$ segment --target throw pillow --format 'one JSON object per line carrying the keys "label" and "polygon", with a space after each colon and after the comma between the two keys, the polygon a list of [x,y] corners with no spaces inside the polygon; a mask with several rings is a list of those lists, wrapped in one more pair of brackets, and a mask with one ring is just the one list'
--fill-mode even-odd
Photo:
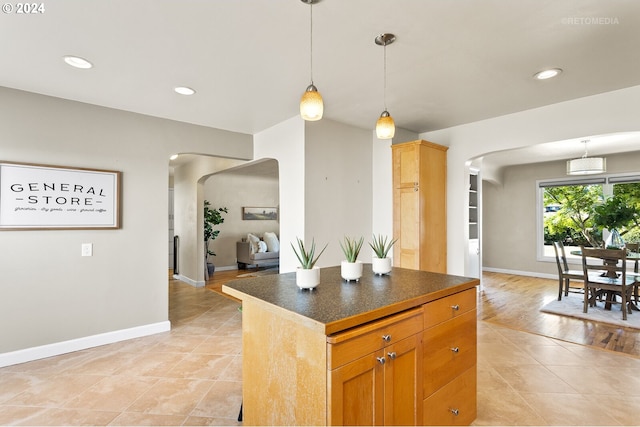
{"label": "throw pillow", "polygon": [[258,252],[258,247],[260,240],[261,239],[253,234],[249,233],[247,237],[247,239],[250,244],[250,253],[253,254]]}
{"label": "throw pillow", "polygon": [[264,242],[266,243],[268,252],[279,252],[280,247],[279,242],[277,235],[273,232],[265,232],[264,235]]}
{"label": "throw pillow", "polygon": [[258,244],[258,249],[257,251],[258,253],[267,252],[267,246],[265,242],[263,241],[259,241]]}

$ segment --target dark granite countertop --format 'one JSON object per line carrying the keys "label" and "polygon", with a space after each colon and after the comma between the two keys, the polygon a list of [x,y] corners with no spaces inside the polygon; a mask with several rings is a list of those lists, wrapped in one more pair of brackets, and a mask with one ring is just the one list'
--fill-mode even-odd
{"label": "dark granite countertop", "polygon": [[302,290],[297,287],[295,273],[289,273],[234,280],[223,286],[223,292],[243,300],[247,298],[274,306],[312,321],[317,329],[328,335],[371,321],[415,307],[436,299],[474,287],[479,284],[479,279],[393,267],[390,275],[378,276],[373,274],[370,264],[364,264],[363,277],[357,282],[347,282],[340,277],[340,266],[321,268],[320,284],[313,290]]}

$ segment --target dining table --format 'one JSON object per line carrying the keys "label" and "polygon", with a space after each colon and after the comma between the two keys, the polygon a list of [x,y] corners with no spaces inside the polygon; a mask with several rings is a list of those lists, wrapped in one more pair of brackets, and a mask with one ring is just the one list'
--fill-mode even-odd
{"label": "dining table", "polygon": [[[626,257],[627,261],[636,261],[640,260],[640,252],[632,252],[628,251]],[[608,265],[614,265],[617,263],[617,259],[613,260],[605,258],[603,258],[603,262]],[[570,254],[582,257],[582,253],[581,250],[571,250]],[[636,274],[640,279],[640,275],[637,273],[633,273]]]}

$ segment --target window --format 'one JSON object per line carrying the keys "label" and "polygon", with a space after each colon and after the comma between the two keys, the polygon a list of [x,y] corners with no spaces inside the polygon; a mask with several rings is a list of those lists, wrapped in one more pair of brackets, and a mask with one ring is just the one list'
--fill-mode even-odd
{"label": "window", "polygon": [[[640,212],[640,177],[633,177],[637,180],[631,181],[626,181],[621,179],[622,177],[608,179],[614,188],[612,192],[614,196],[623,198],[628,206],[635,208],[636,212]],[[625,242],[640,242],[640,218],[636,215],[634,221],[627,227],[620,231]]]}
{"label": "window", "polygon": [[[608,235],[608,231],[603,231],[593,227],[593,223],[596,213],[594,208],[613,196],[624,198],[625,205],[634,207],[640,211],[640,175],[621,175],[594,178],[570,179],[538,182],[538,198],[537,202],[538,210],[538,239],[538,260],[555,261],[555,256],[552,241],[562,240],[567,249],[567,256],[571,258],[570,251],[579,245],[592,246],[599,246]],[[636,221],[621,231],[626,242],[640,242],[640,219],[636,217]]]}

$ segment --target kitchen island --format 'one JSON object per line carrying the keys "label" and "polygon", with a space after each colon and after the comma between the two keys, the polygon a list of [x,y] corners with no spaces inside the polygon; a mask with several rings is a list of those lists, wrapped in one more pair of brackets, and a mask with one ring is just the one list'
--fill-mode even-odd
{"label": "kitchen island", "polygon": [[223,286],[223,292],[242,300],[243,316],[243,404],[245,425],[438,425],[469,425],[476,417],[476,288],[478,279],[394,267],[390,275],[374,276],[370,264],[365,264],[363,277],[357,282],[345,282],[340,276],[340,267],[322,268],[320,285],[312,290],[301,290],[295,284],[295,273],[263,276],[232,281]]}

